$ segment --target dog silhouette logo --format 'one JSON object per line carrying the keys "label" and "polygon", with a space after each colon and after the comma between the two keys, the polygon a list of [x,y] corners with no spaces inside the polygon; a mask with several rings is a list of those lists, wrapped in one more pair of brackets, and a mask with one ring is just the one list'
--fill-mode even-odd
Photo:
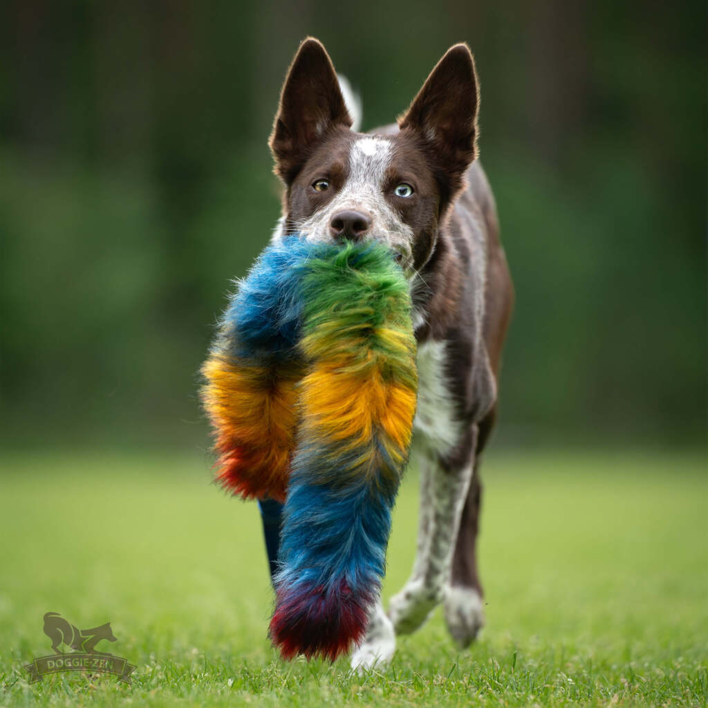
{"label": "dog silhouette logo", "polygon": [[109,622],[93,628],[80,630],[57,613],[49,612],[44,615],[44,633],[50,638],[52,649],[58,654],[62,643],[76,652],[99,653],[105,653],[95,651],[96,644],[103,640],[114,642],[118,640],[113,633]]}
{"label": "dog silhouette logo", "polygon": [[[113,633],[110,622],[87,629],[80,629],[55,612],[47,612],[44,616],[43,632],[50,640],[54,654],[35,659],[24,667],[30,673],[30,683],[40,681],[44,675],[54,673],[70,671],[99,672],[118,674],[118,680],[127,683],[131,683],[131,675],[136,667],[128,663],[126,659],[96,649],[96,645],[101,641],[116,642],[117,638]],[[62,651],[62,646],[66,647],[69,651]]]}

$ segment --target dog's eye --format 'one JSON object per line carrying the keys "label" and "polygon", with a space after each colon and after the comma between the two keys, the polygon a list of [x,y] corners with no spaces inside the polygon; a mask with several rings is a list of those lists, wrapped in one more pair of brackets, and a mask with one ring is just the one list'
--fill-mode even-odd
{"label": "dog's eye", "polygon": [[330,185],[329,181],[325,179],[321,179],[314,182],[312,186],[315,191],[319,192],[323,192],[329,189]]}
{"label": "dog's eye", "polygon": [[412,196],[414,191],[411,185],[406,183],[402,183],[395,188],[394,193],[397,197],[408,198]]}

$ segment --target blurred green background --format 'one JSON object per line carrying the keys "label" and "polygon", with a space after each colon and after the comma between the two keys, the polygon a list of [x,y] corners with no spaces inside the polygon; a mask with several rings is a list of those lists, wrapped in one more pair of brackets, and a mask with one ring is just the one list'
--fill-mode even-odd
{"label": "blurred green background", "polygon": [[[299,708],[359,706],[367,708],[557,706],[572,707],[706,706],[708,699],[708,552],[705,509],[708,487],[702,456],[673,452],[498,452],[485,463],[484,519],[480,561],[484,583],[487,628],[469,651],[460,652],[447,635],[440,610],[418,634],[400,637],[393,667],[362,679],[347,673],[348,660],[282,663],[265,638],[273,602],[256,508],[215,493],[197,473],[201,458],[184,452],[127,454],[22,452],[2,456],[9,470],[0,497],[0,538],[14,540],[0,547],[0,638],[0,706],[64,706],[245,706]],[[23,665],[49,652],[50,642],[42,631],[42,616],[55,610],[82,628],[110,621],[118,642],[100,647],[136,664],[133,686],[124,691],[112,676],[90,681],[77,674],[54,676],[29,686]],[[414,560],[419,477],[413,468],[403,482],[396,506],[383,594],[386,600],[403,586]]]}
{"label": "blurred green background", "polygon": [[331,4],[307,0],[207,3],[192,0],[101,2],[8,0],[0,7],[0,422],[6,444],[122,445],[167,444],[203,449],[208,437],[197,400],[197,374],[232,277],[241,276],[266,242],[279,213],[278,189],[266,144],[285,70],[300,40],[311,33],[325,42],[337,66],[364,96],[365,128],[392,121],[407,105],[447,46],[466,39],[475,54],[482,85],[481,155],[498,199],[504,240],[519,296],[503,372],[500,444],[703,444],[706,430],[706,8],[703,0],[674,3],[545,0],[541,3],[474,1]]}

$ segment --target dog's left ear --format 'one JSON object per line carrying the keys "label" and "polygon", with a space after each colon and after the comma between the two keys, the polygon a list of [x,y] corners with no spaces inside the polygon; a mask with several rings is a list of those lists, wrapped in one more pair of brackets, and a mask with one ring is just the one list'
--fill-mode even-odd
{"label": "dog's left ear", "polygon": [[301,45],[290,68],[282,90],[279,108],[269,143],[276,162],[276,173],[288,184],[293,180],[306,161],[313,147],[328,134],[334,126],[352,127],[352,119],[348,113],[332,62],[323,45],[315,38],[308,38]]}
{"label": "dog's left ear", "polygon": [[437,172],[446,177],[450,191],[449,198],[462,186],[464,173],[477,155],[477,123],[479,100],[478,82],[473,58],[468,45],[461,43],[450,48],[435,67],[407,111],[399,120],[400,130],[412,132],[427,148]]}

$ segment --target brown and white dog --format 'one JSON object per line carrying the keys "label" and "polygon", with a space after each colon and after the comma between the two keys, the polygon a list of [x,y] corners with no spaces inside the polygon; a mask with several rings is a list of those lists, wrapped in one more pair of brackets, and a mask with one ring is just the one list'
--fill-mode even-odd
{"label": "brown and white dog", "polygon": [[477,156],[479,89],[472,53],[464,43],[453,46],[438,63],[398,124],[363,134],[352,129],[359,110],[354,100],[347,101],[329,56],[321,43],[311,38],[302,43],[286,78],[270,142],[278,174],[285,184],[284,212],[273,238],[298,231],[311,241],[377,239],[391,246],[409,278],[418,351],[419,393],[414,429],[414,448],[421,476],[421,498],[416,561],[408,583],[391,601],[387,614],[380,603],[372,611],[366,638],[353,655],[352,665],[359,668],[390,660],[395,650],[395,635],[414,632],[440,602],[444,603],[447,626],[456,643],[466,648],[483,626],[482,591],[476,565],[476,542],[481,499],[480,458],[495,420],[501,352],[513,304],[513,287],[502,247],[494,198]]}

